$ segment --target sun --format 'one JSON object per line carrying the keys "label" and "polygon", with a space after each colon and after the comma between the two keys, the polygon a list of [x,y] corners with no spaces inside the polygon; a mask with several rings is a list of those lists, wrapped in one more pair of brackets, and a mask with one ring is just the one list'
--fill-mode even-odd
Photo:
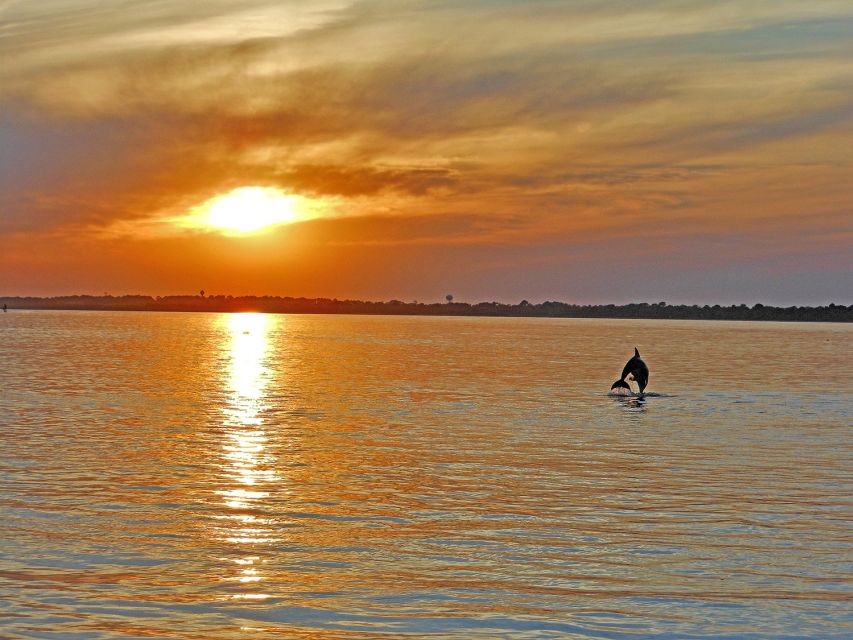
{"label": "sun", "polygon": [[184,225],[223,233],[227,235],[248,235],[260,232],[271,226],[295,222],[303,218],[303,198],[297,195],[286,193],[279,189],[270,187],[248,186],[235,189],[227,193],[212,198],[192,210],[190,215],[181,221]]}

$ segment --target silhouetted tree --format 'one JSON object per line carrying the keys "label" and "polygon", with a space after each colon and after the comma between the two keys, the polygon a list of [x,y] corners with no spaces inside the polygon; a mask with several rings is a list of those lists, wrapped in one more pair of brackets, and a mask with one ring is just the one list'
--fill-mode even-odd
{"label": "silhouetted tree", "polygon": [[407,315],[460,315],[550,317],[615,318],[653,318],[727,320],[755,320],[853,322],[853,305],[846,306],[833,303],[816,307],[774,307],[757,303],[750,307],[746,305],[675,305],[656,303],[633,303],[622,305],[580,305],[554,301],[532,304],[525,300],[515,305],[495,302],[465,303],[453,302],[453,295],[446,296],[447,303],[407,303],[397,300],[383,302],[330,299],[315,299],[269,296],[240,296],[208,295],[202,290],[196,295],[150,297],[142,295],[102,296],[76,295],[45,298],[0,296],[0,304],[16,309],[73,309],[185,311],[246,311],[284,313],[351,313]]}
{"label": "silhouetted tree", "polygon": [[446,300],[448,304],[452,303],[454,296],[451,294],[447,294],[445,297]]}

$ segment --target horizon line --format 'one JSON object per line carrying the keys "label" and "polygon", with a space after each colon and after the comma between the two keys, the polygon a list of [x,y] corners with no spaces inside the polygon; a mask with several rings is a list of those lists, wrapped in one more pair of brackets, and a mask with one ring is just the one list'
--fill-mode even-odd
{"label": "horizon line", "polygon": [[97,294],[82,293],[50,295],[6,295],[0,294],[0,301],[23,300],[55,300],[89,298],[98,300],[137,298],[158,301],[173,299],[219,300],[272,299],[298,301],[320,301],[332,303],[350,303],[419,306],[448,305],[497,305],[509,307],[534,306],[553,304],[581,307],[617,307],[634,306],[667,307],[772,308],[780,309],[801,308],[811,309],[822,308],[853,308],[853,301],[848,305],[831,301],[814,304],[789,304],[767,303],[757,301],[749,303],[741,302],[724,303],[720,302],[669,302],[662,300],[651,301],[641,300],[626,302],[577,302],[547,298],[540,301],[536,301],[525,298],[517,302],[484,299],[476,301],[462,300],[451,294],[444,295],[443,299],[425,300],[412,299],[407,301],[396,298],[381,299],[269,294],[212,294],[201,290],[197,293],[176,293],[161,295],[138,293],[114,294],[109,293]]}

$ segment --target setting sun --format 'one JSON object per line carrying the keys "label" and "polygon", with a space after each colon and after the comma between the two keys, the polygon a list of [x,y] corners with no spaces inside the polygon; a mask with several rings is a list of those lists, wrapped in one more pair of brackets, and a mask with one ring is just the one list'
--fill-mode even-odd
{"label": "setting sun", "polygon": [[288,194],[276,188],[251,186],[235,189],[223,195],[217,196],[195,208],[187,222],[192,226],[214,230],[233,235],[244,235],[257,232],[269,226],[294,222],[303,218],[301,204],[302,198],[292,194]]}

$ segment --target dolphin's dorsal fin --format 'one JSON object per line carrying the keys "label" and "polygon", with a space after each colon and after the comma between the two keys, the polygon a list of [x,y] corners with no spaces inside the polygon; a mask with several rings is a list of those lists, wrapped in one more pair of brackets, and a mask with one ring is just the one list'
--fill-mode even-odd
{"label": "dolphin's dorsal fin", "polygon": [[640,357],[640,355],[638,350],[635,346],[635,357]]}

